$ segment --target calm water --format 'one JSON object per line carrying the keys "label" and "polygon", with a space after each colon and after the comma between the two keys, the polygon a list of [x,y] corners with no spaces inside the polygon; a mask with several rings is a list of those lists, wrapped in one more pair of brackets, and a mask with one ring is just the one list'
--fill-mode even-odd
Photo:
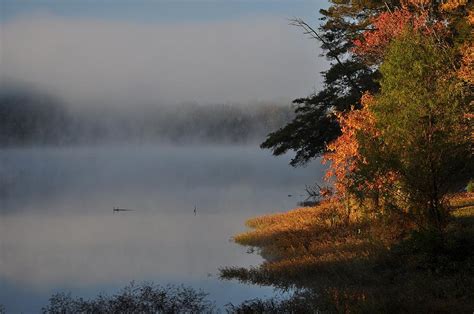
{"label": "calm water", "polygon": [[[100,292],[113,293],[131,281],[153,281],[157,283],[182,283],[206,290],[219,306],[255,297],[271,296],[274,291],[270,288],[252,286],[218,280],[218,267],[231,265],[244,266],[259,264],[260,257],[229,241],[232,235],[245,229],[244,222],[249,217],[293,208],[302,197],[305,185],[321,177],[321,166],[316,163],[305,168],[294,169],[288,165],[289,156],[276,158],[268,152],[249,146],[192,146],[182,147],[160,146],[12,149],[0,151],[0,303],[5,305],[7,312],[37,312],[53,292],[68,291],[77,296],[90,297]],[[113,207],[128,208],[135,211],[113,213]],[[197,216],[192,212],[197,207]]]}

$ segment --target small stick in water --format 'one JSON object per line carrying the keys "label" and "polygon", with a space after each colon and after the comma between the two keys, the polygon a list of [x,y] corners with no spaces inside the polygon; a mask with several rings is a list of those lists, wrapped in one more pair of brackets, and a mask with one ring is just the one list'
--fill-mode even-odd
{"label": "small stick in water", "polygon": [[113,211],[113,212],[128,211],[134,211],[132,209],[128,209],[116,208],[114,206]]}
{"label": "small stick in water", "polygon": [[194,207],[194,214],[196,217],[197,213],[197,209],[195,205]]}

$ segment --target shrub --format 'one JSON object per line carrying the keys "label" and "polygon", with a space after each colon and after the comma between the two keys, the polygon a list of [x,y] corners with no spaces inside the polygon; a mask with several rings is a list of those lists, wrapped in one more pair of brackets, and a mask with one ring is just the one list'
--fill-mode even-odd
{"label": "shrub", "polygon": [[70,293],[59,293],[55,294],[49,299],[49,303],[46,307],[42,308],[42,313],[60,313],[64,314],[75,313],[210,313],[214,311],[215,307],[214,303],[206,299],[207,294],[201,291],[197,291],[190,287],[169,285],[164,287],[157,285],[146,283],[138,285],[132,282],[124,288],[117,294],[112,296],[102,295],[98,295],[95,299],[87,300],[72,297]]}

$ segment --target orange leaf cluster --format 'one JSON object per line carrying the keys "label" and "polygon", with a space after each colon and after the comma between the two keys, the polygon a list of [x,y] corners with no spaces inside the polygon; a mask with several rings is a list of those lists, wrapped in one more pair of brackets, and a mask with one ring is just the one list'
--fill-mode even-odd
{"label": "orange leaf cluster", "polygon": [[373,29],[364,32],[361,39],[354,40],[354,47],[353,52],[370,62],[376,63],[381,61],[388,44],[395,38],[401,35],[408,26],[412,27],[415,30],[421,31],[425,35],[430,35],[434,33],[442,33],[446,31],[446,27],[443,23],[439,22],[430,23],[427,11],[421,11],[417,13],[412,12],[405,8],[403,9],[398,9],[392,12],[383,12],[372,20]]}
{"label": "orange leaf cluster", "polygon": [[322,162],[325,164],[329,163],[329,167],[324,178],[327,181],[332,181],[334,185],[334,194],[330,196],[335,200],[347,197],[350,191],[356,190],[363,193],[370,192],[386,192],[390,187],[398,178],[398,174],[393,171],[385,171],[376,168],[368,178],[365,174],[362,180],[359,173],[360,167],[370,166],[369,161],[361,153],[361,139],[364,138],[364,143],[372,142],[372,149],[377,150],[381,149],[377,140],[381,134],[376,125],[376,119],[371,109],[375,104],[375,99],[370,93],[365,93],[362,97],[361,102],[363,107],[359,110],[352,110],[345,114],[338,115],[338,119],[341,127],[342,134],[335,140],[327,145],[327,152],[323,156]]}
{"label": "orange leaf cluster", "polygon": [[334,187],[337,195],[346,195],[349,187],[353,185],[353,180],[350,175],[356,171],[359,163],[366,163],[367,161],[361,156],[359,148],[359,142],[357,136],[362,133],[371,137],[376,137],[379,135],[375,125],[375,118],[369,109],[370,105],[374,100],[372,95],[368,94],[364,94],[362,98],[363,109],[357,110],[352,110],[344,115],[339,113],[338,118],[342,132],[341,136],[327,146],[327,152],[323,157],[323,164],[330,163],[329,167],[325,175],[325,179],[329,181],[331,178],[335,178]]}

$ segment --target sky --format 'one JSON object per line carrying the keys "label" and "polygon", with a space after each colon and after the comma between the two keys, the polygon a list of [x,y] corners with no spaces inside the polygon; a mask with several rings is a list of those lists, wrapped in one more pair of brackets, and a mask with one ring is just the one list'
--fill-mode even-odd
{"label": "sky", "polygon": [[302,33],[301,29],[289,25],[289,18],[300,16],[315,26],[318,22],[318,10],[328,5],[325,1],[307,0],[173,0],[0,0],[0,82],[20,82],[55,95],[76,106],[106,105],[127,107],[141,105],[162,105],[191,102],[202,103],[248,103],[272,101],[286,101],[308,95],[319,89],[321,71],[327,67],[327,62],[320,55],[319,44]]}

